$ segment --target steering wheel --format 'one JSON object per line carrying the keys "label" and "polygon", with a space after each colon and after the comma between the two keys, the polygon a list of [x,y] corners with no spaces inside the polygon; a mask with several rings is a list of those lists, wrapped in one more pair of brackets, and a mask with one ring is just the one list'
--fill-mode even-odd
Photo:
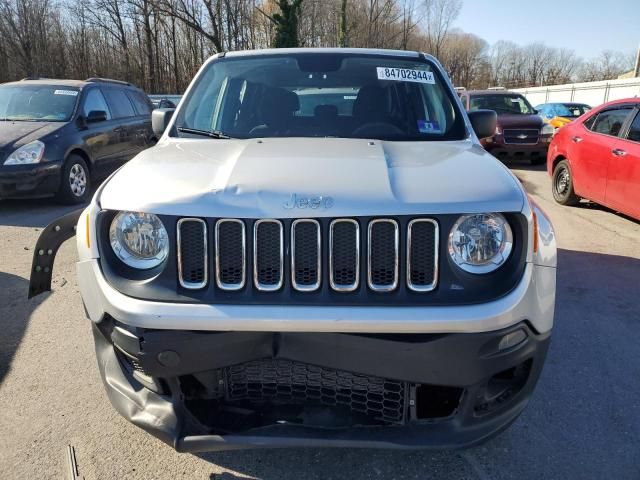
{"label": "steering wheel", "polygon": [[352,133],[352,135],[357,136],[380,135],[390,134],[394,134],[401,135],[405,133],[399,128],[392,123],[379,121],[380,122],[372,122],[366,123],[355,129]]}

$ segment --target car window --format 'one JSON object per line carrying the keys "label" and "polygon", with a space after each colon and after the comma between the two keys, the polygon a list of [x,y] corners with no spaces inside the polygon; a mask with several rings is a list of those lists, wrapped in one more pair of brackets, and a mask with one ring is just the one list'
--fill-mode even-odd
{"label": "car window", "polygon": [[19,85],[12,84],[0,87],[0,121],[9,121],[13,122],[20,121],[44,121],[48,122],[55,121],[68,121],[74,112],[79,94],[79,90],[75,87],[48,85]]}
{"label": "car window", "polygon": [[595,119],[591,128],[593,132],[614,136],[618,136],[627,117],[631,109],[629,106],[625,108],[621,108],[608,110],[599,113]]}
{"label": "car window", "polygon": [[461,139],[466,136],[463,117],[458,110],[453,94],[432,64],[426,59],[350,53],[312,53],[250,56],[220,59],[208,64],[181,105],[175,124],[180,136],[180,129],[218,130],[236,138],[293,137],[375,138],[402,141],[443,140]]}
{"label": "car window", "polygon": [[122,118],[135,116],[135,112],[131,102],[123,90],[118,89],[108,88],[103,91],[110,109],[114,118]]}
{"label": "car window", "polygon": [[96,88],[91,88],[87,93],[82,111],[83,116],[88,116],[89,112],[94,111],[102,111],[106,112],[106,116],[107,120],[111,119],[111,115],[108,107],[104,97],[100,89]]}
{"label": "car window", "polygon": [[151,106],[150,106],[146,96],[140,92],[134,91],[128,91],[127,94],[129,98],[134,105],[135,109],[139,115],[151,115]]}
{"label": "car window", "polygon": [[628,139],[636,142],[640,142],[640,113],[636,114],[635,118],[631,124],[629,130],[627,137]]}
{"label": "car window", "polygon": [[534,109],[522,95],[514,94],[496,94],[494,95],[486,95],[472,96],[469,109],[471,111],[482,109],[494,110],[498,115],[505,114],[534,114]]}

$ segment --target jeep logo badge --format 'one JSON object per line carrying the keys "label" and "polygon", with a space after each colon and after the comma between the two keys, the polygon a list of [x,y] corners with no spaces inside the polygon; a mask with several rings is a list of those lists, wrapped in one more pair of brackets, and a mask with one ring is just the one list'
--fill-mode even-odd
{"label": "jeep logo badge", "polygon": [[319,196],[303,197],[294,193],[290,196],[289,200],[284,203],[283,207],[286,209],[292,209],[296,208],[303,209],[315,209],[322,208],[329,209],[334,205],[334,201],[332,197],[328,196]]}

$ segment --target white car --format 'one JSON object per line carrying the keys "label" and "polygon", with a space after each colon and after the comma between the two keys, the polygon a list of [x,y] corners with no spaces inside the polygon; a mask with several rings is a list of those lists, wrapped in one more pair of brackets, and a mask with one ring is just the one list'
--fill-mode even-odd
{"label": "white car", "polygon": [[54,256],[60,243],[76,233],[78,252],[78,284],[93,330],[100,371],[111,403],[125,417],[182,452],[248,447],[319,446],[405,448],[448,448],[474,445],[505,429],[524,410],[542,369],[554,320],[556,249],[553,227],[510,171],[481,147],[478,138],[494,134],[495,112],[483,111],[465,113],[445,72],[435,58],[417,52],[347,49],[284,49],[218,54],[206,61],[176,110],[155,110],[152,120],[160,141],[121,168],[101,186],[88,207],[58,220],[44,230],[36,248],[29,296],[49,290]]}

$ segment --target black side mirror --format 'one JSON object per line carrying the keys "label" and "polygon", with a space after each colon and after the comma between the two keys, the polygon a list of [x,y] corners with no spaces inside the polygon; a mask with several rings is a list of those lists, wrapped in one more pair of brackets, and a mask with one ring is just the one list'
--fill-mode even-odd
{"label": "black side mirror", "polygon": [[152,129],[155,134],[159,137],[163,134],[167,127],[171,119],[175,109],[171,108],[160,108],[152,111]]}
{"label": "black side mirror", "polygon": [[495,133],[497,122],[497,115],[495,111],[491,110],[485,110],[481,109],[468,112],[468,116],[474,131],[479,139],[492,137]]}
{"label": "black side mirror", "polygon": [[88,113],[88,114],[86,118],[86,122],[89,123],[94,123],[104,121],[108,120],[107,119],[107,113],[104,111],[97,110],[93,110]]}

